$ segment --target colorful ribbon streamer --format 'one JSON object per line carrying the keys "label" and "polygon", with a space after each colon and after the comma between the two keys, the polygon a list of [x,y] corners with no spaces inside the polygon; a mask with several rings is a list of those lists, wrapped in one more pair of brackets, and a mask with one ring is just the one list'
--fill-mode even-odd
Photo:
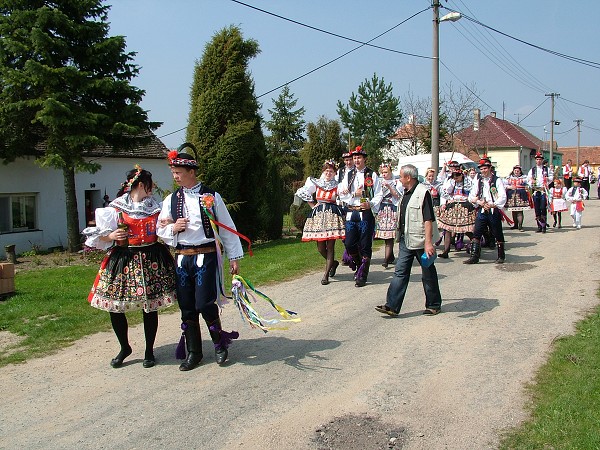
{"label": "colorful ribbon streamer", "polygon": [[[259,291],[248,281],[239,275],[233,275],[232,280],[232,292],[234,301],[240,312],[242,319],[249,323],[252,328],[259,328],[265,332],[277,329],[284,330],[289,328],[286,326],[276,326],[281,322],[300,322],[301,318],[293,318],[297,313],[285,309],[278,305],[267,296]],[[257,297],[262,299],[269,303],[279,314],[284,319],[268,319],[261,316],[252,305],[252,302],[257,303]]]}

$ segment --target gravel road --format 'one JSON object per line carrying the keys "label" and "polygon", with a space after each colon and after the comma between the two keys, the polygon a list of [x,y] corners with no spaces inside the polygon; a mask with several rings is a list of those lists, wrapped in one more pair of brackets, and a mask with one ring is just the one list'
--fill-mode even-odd
{"label": "gravel road", "polygon": [[525,419],[528,400],[523,388],[546,358],[556,337],[572,333],[574,324],[598,303],[600,200],[587,201],[583,230],[574,230],[567,215],[564,229],[551,229],[544,235],[532,232],[532,212],[527,213],[526,232],[506,230],[507,263],[494,265],[495,251],[484,250],[480,265],[463,266],[464,252],[436,262],[444,301],[442,314],[433,317],[423,316],[424,301],[419,268],[415,266],[403,310],[398,318],[382,317],[373,307],[383,302],[393,270],[381,268],[382,252],[376,253],[368,286],[355,289],[349,269],[341,267],[330,286],[320,285],[321,273],[312,273],[294,281],[258,287],[280,304],[299,313],[303,321],[285,331],[259,332],[242,323],[234,304],[227,305],[223,315],[224,327],[238,329],[242,337],[230,348],[230,360],[224,368],[216,365],[207,333],[203,328],[204,362],[192,372],[179,372],[174,353],[179,334],[178,315],[161,315],[156,351],[158,365],[151,369],[143,369],[143,329],[139,326],[129,331],[134,352],[121,369],[112,369],[108,363],[118,350],[113,333],[101,333],[85,338],[57,354],[0,369],[0,449],[76,448],[81,449],[127,448],[270,449],[365,449],[388,448],[421,449],[496,449],[501,431]]}

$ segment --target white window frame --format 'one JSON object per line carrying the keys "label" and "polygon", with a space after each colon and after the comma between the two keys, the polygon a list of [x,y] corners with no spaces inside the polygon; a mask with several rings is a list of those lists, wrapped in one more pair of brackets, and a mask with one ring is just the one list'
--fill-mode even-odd
{"label": "white window frame", "polygon": [[[38,194],[29,192],[30,193],[14,193],[6,194],[0,193],[0,200],[8,199],[8,204],[7,208],[5,201],[0,202],[0,216],[7,217],[8,229],[0,229],[0,234],[26,232],[38,230]],[[23,219],[26,224],[27,221],[27,204],[26,199],[33,199],[33,205],[32,211],[33,217],[33,227],[22,226],[14,227],[13,204],[16,201],[20,203],[19,208],[19,214],[24,215]],[[4,219],[1,223],[5,223]]]}

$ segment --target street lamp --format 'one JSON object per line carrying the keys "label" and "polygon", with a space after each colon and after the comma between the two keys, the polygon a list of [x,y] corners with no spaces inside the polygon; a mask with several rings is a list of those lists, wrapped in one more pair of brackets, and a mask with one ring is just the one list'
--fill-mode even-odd
{"label": "street lamp", "polygon": [[432,168],[437,171],[439,167],[439,23],[443,21],[456,21],[461,18],[461,14],[456,12],[452,12],[439,19],[439,10],[440,4],[439,0],[433,0],[433,59],[432,82],[432,119],[431,140]]}

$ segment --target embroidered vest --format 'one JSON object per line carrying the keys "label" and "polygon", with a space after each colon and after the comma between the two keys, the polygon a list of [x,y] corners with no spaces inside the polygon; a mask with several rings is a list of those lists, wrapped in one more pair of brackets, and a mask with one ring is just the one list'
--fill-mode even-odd
{"label": "embroidered vest", "polygon": [[[183,188],[179,188],[171,197],[171,213],[175,221],[179,218],[185,217],[183,216],[184,197]],[[214,238],[214,233],[210,223],[210,220],[201,205],[200,208],[201,220],[206,238]],[[200,196],[207,194],[215,195],[215,191],[202,184],[199,192]]]}
{"label": "embroidered vest", "polygon": [[[348,178],[347,176],[348,184],[348,189],[352,191],[353,193],[352,187],[354,180],[356,176],[356,169],[354,166],[348,173]],[[365,167],[364,172],[364,178],[372,178],[373,171],[369,167]]]}
{"label": "embroidered vest", "polygon": [[[495,174],[493,174],[490,181],[490,195],[492,199],[492,203],[495,200],[491,191],[493,189],[492,188],[496,187],[496,182],[498,178]],[[483,192],[483,178],[479,178],[478,181],[478,198],[482,198]]]}

